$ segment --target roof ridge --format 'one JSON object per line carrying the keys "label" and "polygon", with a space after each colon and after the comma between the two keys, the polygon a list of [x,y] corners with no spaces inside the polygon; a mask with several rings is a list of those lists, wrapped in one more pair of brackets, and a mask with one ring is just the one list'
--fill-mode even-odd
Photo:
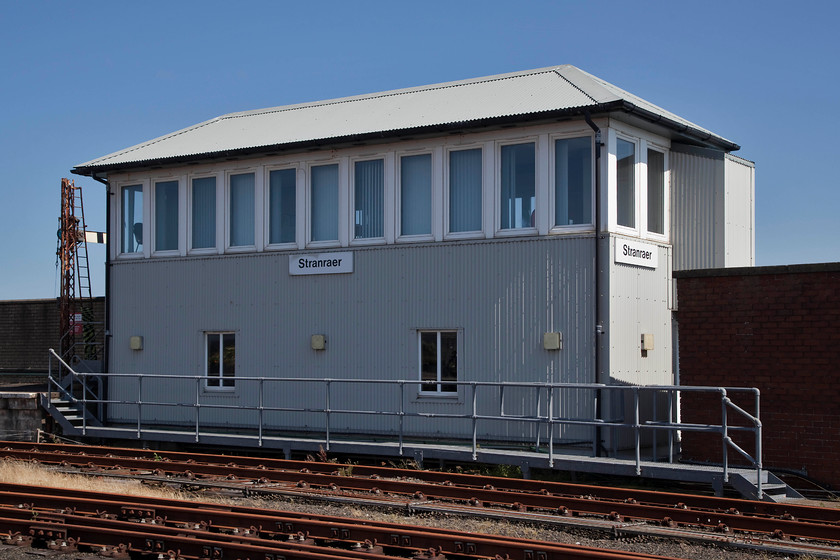
{"label": "roof ridge", "polygon": [[580,87],[578,85],[562,74],[561,74],[556,67],[553,71],[555,74],[565,81],[570,85],[592,101],[593,103],[598,104],[598,101],[591,95]]}
{"label": "roof ridge", "polygon": [[[337,105],[371,99],[376,99],[406,95],[423,91],[431,91],[448,89],[482,83],[488,83],[502,81],[527,76],[555,72],[560,68],[568,65],[563,65],[516,72],[461,80],[385,91],[346,97],[329,99],[307,103],[286,105],[248,111],[231,113],[219,116],[218,119],[229,119],[285,112],[307,108]],[[580,88],[568,82],[580,91]]]}

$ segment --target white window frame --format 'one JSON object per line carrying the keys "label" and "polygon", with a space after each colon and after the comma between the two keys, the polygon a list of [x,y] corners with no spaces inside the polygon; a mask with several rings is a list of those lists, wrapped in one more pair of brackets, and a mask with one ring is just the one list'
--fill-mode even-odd
{"label": "white window frame", "polygon": [[[438,211],[439,205],[437,201],[440,183],[438,170],[439,166],[439,150],[425,149],[395,151],[395,187],[394,224],[396,243],[430,242],[435,240],[435,224],[438,217]],[[407,157],[429,155],[431,168],[430,173],[430,232],[426,234],[418,234],[406,235],[402,234],[402,158]]]}
{"label": "white window frame", "polygon": [[[549,219],[549,234],[590,232],[594,231],[595,218],[596,176],[595,139],[594,134],[583,131],[570,131],[549,136],[549,144],[548,148],[550,161],[548,182],[549,186],[548,197]],[[589,223],[568,225],[556,225],[556,154],[555,144],[557,140],[575,139],[576,138],[590,138],[591,169],[590,174],[591,179],[590,194],[591,198],[590,205],[591,213]]]}
{"label": "white window frame", "polygon": [[[209,330],[203,331],[204,347],[204,353],[203,357],[204,367],[204,372],[203,389],[208,392],[217,393],[228,393],[235,392],[237,387],[237,376],[236,372],[239,362],[238,356],[239,352],[236,351],[237,341],[239,338],[239,332],[232,330]],[[234,364],[234,374],[232,377],[233,385],[226,388],[223,382],[225,378],[224,376],[222,351],[223,347],[223,335],[233,335],[235,342],[234,347],[235,351]],[[210,379],[208,358],[209,350],[209,335],[220,335],[220,372],[218,378],[219,382],[219,386],[212,386],[208,383]]]}
{"label": "white window frame", "polygon": [[[613,224],[616,232],[635,237],[640,237],[642,219],[640,206],[642,198],[642,187],[647,187],[642,183],[641,163],[642,143],[641,139],[627,134],[616,132],[610,150],[610,193],[609,197],[610,205],[610,223]],[[617,152],[619,139],[634,144],[634,155],[633,174],[635,183],[634,196],[635,227],[631,227],[618,224],[618,183]]]}
{"label": "white window frame", "polygon": [[[388,205],[389,199],[393,199],[388,191],[393,189],[394,181],[389,180],[389,173],[393,168],[393,152],[388,153],[370,154],[349,158],[348,175],[348,223],[350,230],[348,234],[349,243],[354,246],[377,245],[385,244],[388,236],[388,223],[393,214],[393,204]],[[355,167],[358,162],[378,161],[382,160],[383,172],[383,204],[382,227],[383,235],[378,237],[360,238],[355,237],[355,197],[356,192],[355,177]],[[341,175],[339,166],[339,190],[341,185]],[[341,198],[339,194],[339,211],[341,214]]]}
{"label": "white window frame", "polygon": [[[665,243],[670,243],[671,208],[670,207],[671,191],[669,147],[666,140],[658,139],[640,130],[625,126],[629,130],[609,128],[608,136],[608,216],[610,231],[642,239]],[[617,220],[617,144],[618,138],[635,144],[635,158],[634,175],[636,183],[635,202],[636,228],[618,225]],[[664,235],[648,231],[647,208],[647,156],[648,148],[664,154],[665,181],[663,206],[664,212]]]}
{"label": "white window frame", "polygon": [[[488,179],[486,167],[487,153],[486,142],[453,146],[446,146],[444,150],[443,165],[443,222],[444,232],[443,239],[448,240],[471,239],[484,238],[486,223],[485,209],[488,187]],[[450,153],[455,152],[472,150],[479,149],[482,157],[481,174],[481,203],[479,207],[481,218],[481,227],[477,230],[461,232],[450,232]]]}
{"label": "white window frame", "polygon": [[[302,181],[303,177],[299,163],[291,163],[283,165],[268,165],[264,167],[263,180],[264,185],[262,203],[264,216],[263,221],[264,226],[263,231],[263,236],[266,250],[293,250],[300,247],[300,226],[301,218],[300,214],[301,210]],[[270,243],[270,236],[271,218],[270,213],[271,209],[270,200],[271,189],[270,188],[270,173],[274,171],[290,170],[295,170],[295,240],[291,242],[279,243]]]}
{"label": "white window frame", "polygon": [[[495,160],[493,195],[495,208],[494,221],[495,237],[512,237],[534,235],[538,234],[538,224],[541,200],[540,192],[541,188],[540,166],[541,156],[541,145],[538,135],[534,135],[497,141],[494,148]],[[534,225],[529,227],[501,229],[501,214],[502,162],[501,151],[504,146],[513,146],[530,143],[534,145],[534,207],[533,211],[534,219]]]}
{"label": "white window frame", "polygon": [[[114,214],[116,224],[114,230],[119,232],[119,236],[118,243],[114,245],[114,256],[118,259],[124,259],[128,260],[132,259],[147,258],[151,257],[151,245],[149,235],[149,231],[151,222],[150,185],[150,179],[145,179],[141,180],[128,180],[116,183],[116,210]],[[123,241],[122,237],[123,233],[122,197],[124,187],[141,186],[142,200],[142,206],[141,210],[143,229],[143,237],[142,250],[133,252],[122,252]]]}
{"label": "white window frame", "polygon": [[[262,218],[263,210],[261,206],[263,198],[263,174],[260,167],[243,168],[226,170],[224,176],[224,203],[223,207],[224,217],[224,245],[226,253],[236,253],[255,252],[262,249]],[[254,174],[254,243],[250,245],[232,246],[230,236],[231,219],[230,212],[231,208],[230,189],[232,175]]]}
{"label": "white window frame", "polygon": [[[461,392],[461,387],[458,383],[462,382],[462,359],[463,355],[462,348],[462,329],[449,328],[433,329],[423,329],[416,330],[417,354],[418,396],[425,397],[446,398],[444,399],[458,398]],[[436,346],[437,354],[436,358],[437,366],[437,379],[435,383],[438,388],[447,384],[453,384],[453,382],[445,382],[441,380],[441,348],[440,337],[441,333],[454,333],[456,336],[456,368],[455,391],[441,391],[440,389],[433,391],[429,391],[423,390],[423,386],[432,382],[424,382],[422,378],[423,352],[422,343],[422,334],[435,333],[437,336]]]}
{"label": "white window frame", "polygon": [[[348,207],[348,180],[347,176],[348,158],[344,158],[306,162],[305,197],[305,215],[304,219],[305,229],[306,248],[325,248],[347,246],[349,227],[347,223],[350,211]],[[338,209],[337,216],[337,240],[325,240],[313,241],[312,236],[312,167],[337,165],[338,173],[337,196],[337,205]]]}
{"label": "white window frame", "polygon": [[[211,173],[201,173],[188,176],[186,180],[187,184],[187,200],[186,204],[187,230],[186,254],[197,255],[218,254],[225,226],[225,190],[222,185],[226,178],[220,173],[215,172]],[[205,179],[207,178],[216,178],[216,184],[215,194],[216,198],[215,235],[214,247],[192,248],[193,242],[193,181],[197,179]]]}
{"label": "white window frame", "polygon": [[[185,221],[186,214],[184,204],[186,184],[185,178],[180,176],[164,176],[162,177],[153,177],[151,180],[150,190],[151,194],[150,201],[150,213],[152,218],[150,238],[153,244],[151,248],[151,253],[153,257],[166,257],[179,256],[186,254],[185,245],[186,234]],[[177,241],[177,246],[175,249],[163,250],[158,250],[155,248],[157,244],[157,214],[156,210],[157,184],[167,182],[175,182],[177,185],[178,210],[177,215],[178,222]]]}
{"label": "white window frame", "polygon": [[[670,176],[669,153],[668,149],[651,141],[642,139],[642,144],[644,151],[642,158],[642,173],[644,192],[644,196],[640,198],[640,212],[643,217],[644,228],[642,230],[643,234],[643,238],[667,243],[670,238]],[[648,151],[651,150],[663,154],[664,177],[663,194],[663,234],[649,231],[648,226]]]}

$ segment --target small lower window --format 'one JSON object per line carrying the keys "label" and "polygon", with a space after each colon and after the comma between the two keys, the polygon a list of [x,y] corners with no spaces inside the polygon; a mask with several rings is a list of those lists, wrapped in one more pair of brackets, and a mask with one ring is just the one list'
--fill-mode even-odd
{"label": "small lower window", "polygon": [[457,392],[458,353],[457,348],[457,331],[419,331],[419,352],[421,392],[430,393],[452,394]]}
{"label": "small lower window", "polygon": [[236,351],[235,332],[207,332],[206,337],[206,388],[211,389],[232,389],[235,385],[235,357]]}

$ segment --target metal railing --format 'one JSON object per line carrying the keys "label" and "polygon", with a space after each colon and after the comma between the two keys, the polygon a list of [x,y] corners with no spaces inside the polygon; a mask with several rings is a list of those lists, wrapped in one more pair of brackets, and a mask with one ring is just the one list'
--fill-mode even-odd
{"label": "metal railing", "polygon": [[[145,429],[159,429],[167,423],[154,414],[166,408],[178,408],[182,418],[187,414],[196,443],[204,436],[222,433],[226,422],[202,422],[201,411],[247,411],[256,415],[249,426],[254,435],[241,435],[262,446],[267,433],[280,428],[265,419],[271,413],[309,413],[321,418],[320,436],[327,451],[337,435],[360,435],[334,426],[336,416],[393,418],[394,426],[388,434],[402,456],[406,440],[417,435],[406,428],[407,421],[413,418],[459,421],[469,426],[453,439],[469,446],[473,459],[477,459],[479,448],[493,446],[499,423],[516,430],[531,426],[532,441],[519,441],[547,454],[549,466],[553,466],[559,444],[556,434],[562,428],[592,428],[592,454],[597,455],[601,442],[595,440],[595,433],[607,434],[615,450],[622,445],[633,453],[637,475],[642,473],[642,449],[652,449],[653,460],[659,460],[659,439],[668,439],[663,459],[673,463],[681,431],[716,434],[721,437],[723,481],[730,482],[729,449],[741,455],[756,471],[759,500],[762,495],[762,426],[759,417],[759,389],[685,386],[627,386],[596,384],[508,382],[446,382],[457,389],[457,412],[433,412],[426,410],[416,398],[424,384],[417,380],[374,380],[368,379],[235,377],[236,388],[249,396],[237,398],[236,403],[212,402],[220,393],[207,391],[208,377],[158,374],[100,374],[75,372],[51,349],[50,385],[76,406],[84,410],[120,407],[124,410],[134,410],[136,437],[141,440]],[[680,401],[699,394],[712,395],[719,399],[722,418],[719,424],[686,423],[676,419]],[[396,397],[390,401],[379,399],[376,410],[340,405],[336,401],[348,401],[347,394],[367,394],[361,389],[371,386],[386,386],[396,390]],[[302,386],[313,387],[305,393],[311,401],[318,394],[319,405],[269,402],[268,393],[276,400],[278,386],[291,387]],[[561,392],[592,395],[575,398],[592,413],[584,416],[562,415],[558,412]],[[173,390],[156,392],[168,394],[167,399],[144,398],[144,386],[172,383]],[[755,448],[754,456],[733,440],[732,434],[752,432]],[[629,410],[604,419],[595,416],[599,398],[609,405],[604,410]],[[57,359],[65,376],[69,370],[72,377],[69,385],[53,377],[52,359]],[[743,393],[753,402],[754,413],[733,402],[729,395]],[[513,412],[509,404],[512,392],[516,392],[515,404],[530,403],[529,412]],[[106,380],[111,394],[107,396],[97,392]],[[85,436],[89,425],[84,413],[80,429]],[[735,423],[729,418],[733,413],[742,423]],[[629,446],[620,443],[629,439],[633,443]]]}

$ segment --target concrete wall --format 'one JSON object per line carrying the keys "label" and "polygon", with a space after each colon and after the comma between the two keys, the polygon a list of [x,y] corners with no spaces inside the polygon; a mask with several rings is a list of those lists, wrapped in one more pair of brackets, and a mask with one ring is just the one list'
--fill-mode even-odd
{"label": "concrete wall", "polygon": [[[681,385],[756,386],[761,392],[761,418],[764,428],[764,466],[805,471],[810,476],[836,487],[840,487],[840,382],[840,346],[837,342],[840,329],[840,262],[828,264],[678,272],[679,369]],[[683,458],[719,462],[722,454],[720,440],[687,434],[684,440]],[[718,421],[721,413],[719,404],[706,407],[699,402],[682,408],[684,421]]]}
{"label": "concrete wall", "polygon": [[[59,332],[59,307],[57,299],[41,299],[37,300],[18,300],[0,301],[0,374],[30,374],[47,373],[49,365],[48,349],[53,348],[58,351],[60,347]],[[104,298],[94,298],[94,307],[95,321],[104,323]]]}
{"label": "concrete wall", "polygon": [[37,393],[0,393],[0,439],[19,441],[35,441],[37,437],[37,431],[41,428],[43,421],[43,412],[39,406]]}

